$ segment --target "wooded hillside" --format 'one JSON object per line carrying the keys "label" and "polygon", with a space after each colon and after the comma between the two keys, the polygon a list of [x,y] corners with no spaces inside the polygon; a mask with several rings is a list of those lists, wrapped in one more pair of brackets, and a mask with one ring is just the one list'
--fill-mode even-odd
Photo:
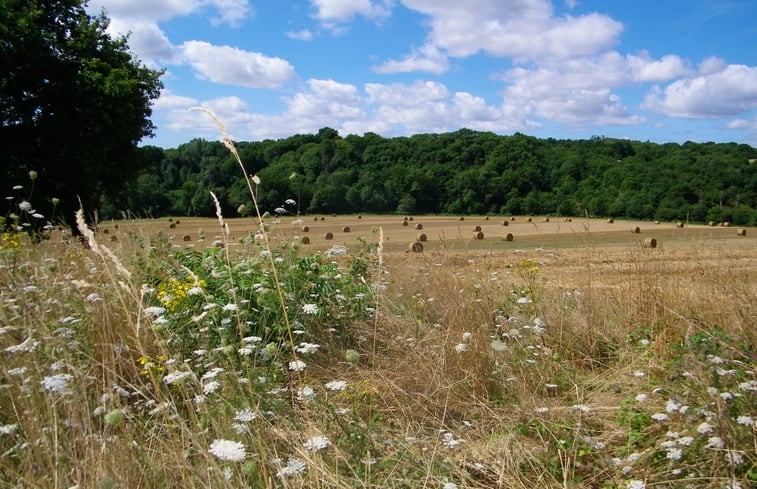
{"label": "wooded hillside", "polygon": [[[596,137],[589,140],[540,139],[517,133],[509,137],[464,129],[451,133],[385,138],[373,133],[343,137],[328,127],[315,134],[296,135],[285,139],[238,143],[238,149],[249,173],[260,175],[259,201],[264,211],[284,206],[290,213],[327,213],[478,214],[578,216],[585,215],[650,219],[731,222],[741,225],[757,225],[757,149],[745,144],[703,143],[663,144]],[[119,217],[124,210],[138,216],[212,216],[216,212],[208,193],[215,192],[224,207],[224,216],[237,216],[239,207],[250,200],[238,166],[221,143],[196,139],[174,149],[142,147],[142,156],[151,162],[145,172],[103,202],[102,217]],[[297,204],[285,206],[286,199],[296,200]]]}

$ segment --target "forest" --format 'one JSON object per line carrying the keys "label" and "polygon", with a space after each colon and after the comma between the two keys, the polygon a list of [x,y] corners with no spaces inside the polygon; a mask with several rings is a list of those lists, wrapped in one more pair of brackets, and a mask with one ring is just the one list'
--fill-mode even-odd
{"label": "forest", "polygon": [[[256,193],[262,211],[286,210],[289,214],[336,213],[382,213],[411,214],[591,216],[691,222],[730,221],[738,225],[757,225],[757,148],[735,143],[652,143],[596,136],[586,140],[542,139],[522,134],[505,135],[462,129],[451,133],[385,138],[373,133],[342,137],[335,129],[323,128],[316,134],[299,134],[284,139],[236,143],[247,172],[262,179]],[[216,211],[208,193],[213,191],[221,203],[225,217],[249,215],[252,207],[241,169],[222,143],[196,139],[171,150],[148,145],[139,149],[144,170],[134,179],[124,183],[119,190],[102,196],[100,218],[182,216],[214,216]]]}

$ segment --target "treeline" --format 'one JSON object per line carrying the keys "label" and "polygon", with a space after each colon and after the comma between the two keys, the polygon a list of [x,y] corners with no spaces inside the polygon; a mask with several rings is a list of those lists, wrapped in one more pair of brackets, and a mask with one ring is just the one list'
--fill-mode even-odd
{"label": "treeline", "polygon": [[[297,135],[285,139],[238,143],[238,151],[249,173],[259,175],[258,199],[263,211],[283,207],[292,213],[486,214],[619,217],[642,219],[706,221],[730,221],[740,225],[757,225],[757,149],[746,144],[710,143],[661,144],[597,137],[587,140],[541,139],[520,134],[505,136],[465,129],[450,133],[387,138],[371,133],[341,137],[335,129],[323,128],[317,134]],[[138,216],[214,216],[216,211],[208,192],[214,192],[222,204],[225,217],[250,213],[250,197],[238,165],[221,143],[195,139],[174,149],[141,147],[141,156],[147,160],[146,170],[117,193],[106,195],[101,208],[102,217],[120,217],[125,212]]]}

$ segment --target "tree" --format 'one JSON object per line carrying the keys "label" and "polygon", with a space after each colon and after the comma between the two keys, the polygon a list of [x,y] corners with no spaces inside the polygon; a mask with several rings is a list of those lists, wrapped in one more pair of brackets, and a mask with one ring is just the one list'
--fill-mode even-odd
{"label": "tree", "polygon": [[13,186],[27,184],[29,171],[37,172],[32,195],[29,190],[24,196],[38,212],[45,212],[52,198],[59,199],[63,219],[70,223],[81,202],[89,214],[98,208],[102,197],[135,176],[148,160],[137,155],[137,143],[143,138],[152,135],[154,127],[150,121],[152,100],[159,96],[161,72],[144,67],[129,51],[126,38],[113,38],[105,32],[109,21],[104,14],[93,17],[85,12],[85,0],[0,0],[0,162],[0,189],[5,192]]}

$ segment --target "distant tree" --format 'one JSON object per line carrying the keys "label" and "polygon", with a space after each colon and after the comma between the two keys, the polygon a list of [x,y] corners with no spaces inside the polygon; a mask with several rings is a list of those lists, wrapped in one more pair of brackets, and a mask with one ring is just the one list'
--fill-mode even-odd
{"label": "distant tree", "polygon": [[104,14],[93,17],[86,13],[84,0],[0,0],[0,185],[3,193],[15,185],[27,185],[29,171],[36,172],[33,195],[21,194],[41,213],[45,213],[51,198],[59,199],[61,216],[69,223],[81,200],[88,214],[96,210],[104,193],[113,192],[150,161],[137,155],[137,142],[153,133],[154,126],[150,121],[151,101],[159,96],[161,72],[144,67],[128,50],[126,38],[113,38],[105,32],[109,21]]}

